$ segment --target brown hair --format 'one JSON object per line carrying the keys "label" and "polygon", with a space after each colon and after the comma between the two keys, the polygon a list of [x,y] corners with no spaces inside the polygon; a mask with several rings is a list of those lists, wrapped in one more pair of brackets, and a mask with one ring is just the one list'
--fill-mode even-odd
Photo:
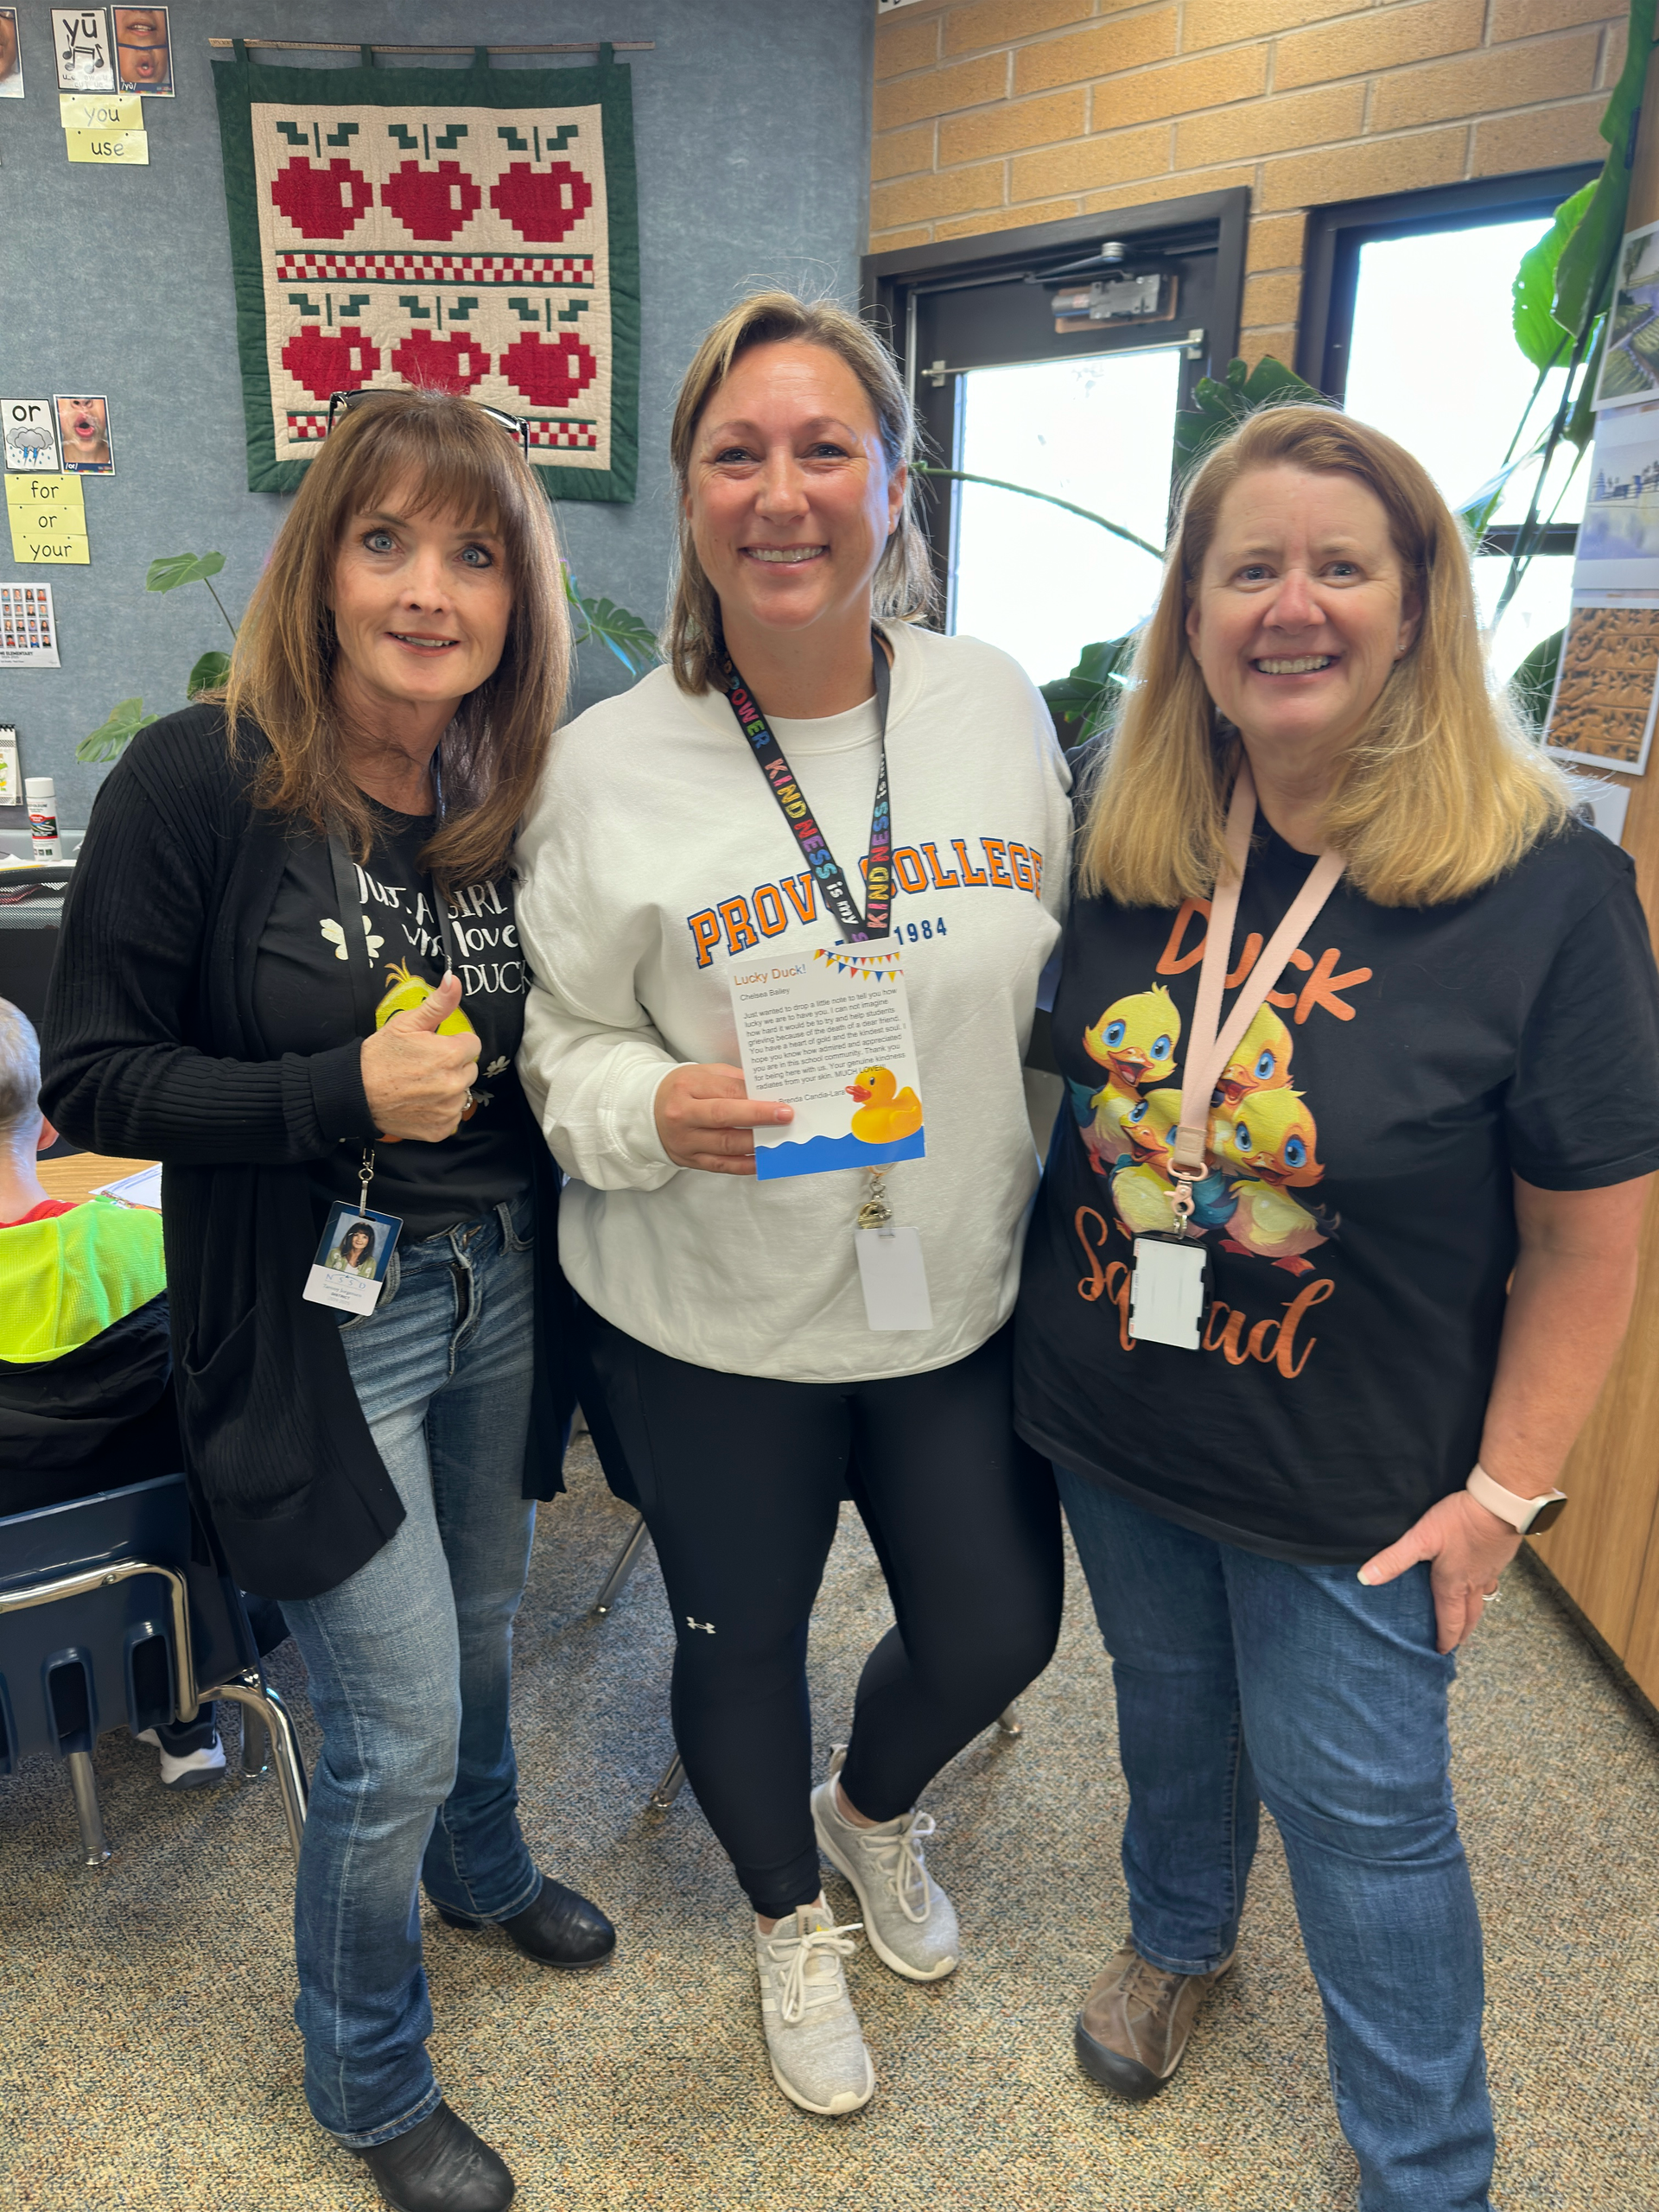
{"label": "brown hair", "polygon": [[352,514],[372,509],[400,479],[414,479],[420,512],[449,512],[495,531],[503,541],[513,599],[504,649],[495,672],[462,701],[442,740],[445,818],[420,859],[445,887],[499,874],[534,792],[567,686],[570,629],[550,509],[513,436],[473,404],[433,391],[397,391],[346,414],[310,465],[244,617],[223,696],[232,752],[244,717],[261,730],[272,748],[254,778],[255,804],[323,828],[336,817],[359,859],[366,860],[375,832],[372,809],[349,774],[331,692],[338,648],[328,597],[341,537]]}
{"label": "brown hair", "polygon": [[1355,476],[1383,505],[1405,585],[1422,608],[1414,639],[1344,753],[1322,829],[1325,840],[1345,851],[1350,878],[1363,895],[1382,906],[1432,906],[1465,897],[1511,866],[1567,816],[1567,786],[1559,770],[1527,739],[1506,700],[1489,686],[1465,537],[1425,468],[1395,440],[1328,407],[1289,405],[1258,410],[1205,458],[1187,485],[1157,602],[1139,641],[1126,697],[1096,780],[1079,853],[1079,886],[1130,905],[1168,906],[1209,894],[1224,867],[1224,819],[1240,752],[1236,734],[1218,720],[1185,632],[1186,617],[1226,493],[1246,473],[1280,466]]}
{"label": "brown hair", "polygon": [[[817,345],[835,354],[850,368],[868,397],[890,472],[912,464],[915,441],[914,412],[895,362],[878,336],[857,317],[832,302],[806,302],[789,292],[774,289],[752,294],[715,324],[702,340],[680,387],[671,431],[671,456],[680,498],[676,574],[664,642],[678,688],[695,695],[708,690],[721,635],[718,598],[697,556],[685,506],[696,433],[708,403],[741,354],[759,346],[786,340]],[[915,508],[914,475],[907,482],[899,517],[873,580],[873,613],[891,621],[915,621],[931,612],[937,594],[932,566]]]}

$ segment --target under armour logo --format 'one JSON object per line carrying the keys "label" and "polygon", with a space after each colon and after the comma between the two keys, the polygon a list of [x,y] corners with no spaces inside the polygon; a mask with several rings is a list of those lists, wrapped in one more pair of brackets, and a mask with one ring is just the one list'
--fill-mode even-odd
{"label": "under armour logo", "polygon": [[700,1630],[712,1636],[716,1632],[713,1624],[699,1623],[693,1617],[686,1616],[688,1627],[694,1630]]}

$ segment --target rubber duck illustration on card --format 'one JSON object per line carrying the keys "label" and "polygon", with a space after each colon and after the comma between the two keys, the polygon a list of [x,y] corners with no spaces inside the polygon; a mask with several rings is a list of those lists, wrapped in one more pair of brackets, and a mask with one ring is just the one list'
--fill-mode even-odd
{"label": "rubber duck illustration on card", "polygon": [[918,1096],[912,1087],[899,1088],[891,1070],[874,1065],[860,1071],[846,1091],[857,1103],[851,1117],[851,1133],[861,1141],[872,1144],[889,1144],[910,1136],[923,1127],[923,1110]]}

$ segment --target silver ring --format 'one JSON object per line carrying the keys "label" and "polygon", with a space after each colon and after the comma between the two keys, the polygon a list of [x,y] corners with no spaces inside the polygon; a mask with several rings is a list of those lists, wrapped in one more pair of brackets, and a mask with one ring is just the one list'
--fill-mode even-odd
{"label": "silver ring", "polygon": [[1499,1588],[1496,1586],[1490,1591],[1481,1592],[1484,1602],[1489,1603],[1497,1602],[1500,1593]]}

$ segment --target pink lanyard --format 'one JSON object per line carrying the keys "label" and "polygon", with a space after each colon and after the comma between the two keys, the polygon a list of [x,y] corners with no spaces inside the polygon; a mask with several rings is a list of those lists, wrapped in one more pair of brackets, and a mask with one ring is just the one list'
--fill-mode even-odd
{"label": "pink lanyard", "polygon": [[1256,962],[1219,1034],[1217,1026],[1237,908],[1256,811],[1256,795],[1248,760],[1241,759],[1225,830],[1229,873],[1213,893],[1181,1095],[1180,1120],[1170,1146],[1176,1218],[1182,1227],[1194,1208],[1191,1185],[1210,1173],[1206,1160],[1211,1102],[1216,1087],[1236,1047],[1343,874],[1345,856],[1332,849],[1319,855],[1305,883]]}

